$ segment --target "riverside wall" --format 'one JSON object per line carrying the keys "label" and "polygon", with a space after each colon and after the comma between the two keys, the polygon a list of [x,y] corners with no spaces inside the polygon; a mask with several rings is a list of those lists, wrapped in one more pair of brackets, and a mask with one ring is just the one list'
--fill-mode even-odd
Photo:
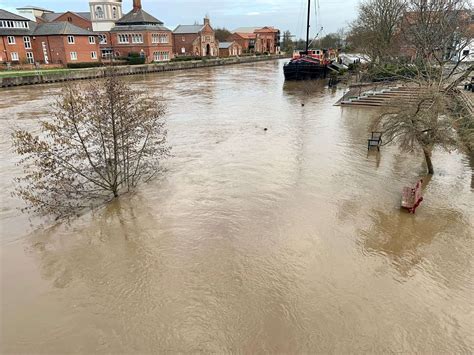
{"label": "riverside wall", "polygon": [[[229,65],[259,62],[286,58],[282,55],[273,55],[269,56],[237,57],[192,61],[159,63],[129,66],[115,66],[117,75],[131,75],[183,70]],[[78,80],[92,79],[104,77],[107,69],[106,67],[95,67],[97,68],[74,69],[64,72],[48,73],[45,71],[35,74],[24,76],[0,77],[0,88],[28,85],[33,85]]]}

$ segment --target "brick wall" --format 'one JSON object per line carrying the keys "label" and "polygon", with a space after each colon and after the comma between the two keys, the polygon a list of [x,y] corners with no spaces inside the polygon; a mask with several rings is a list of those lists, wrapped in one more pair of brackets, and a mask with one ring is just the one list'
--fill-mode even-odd
{"label": "brick wall", "polygon": [[[174,53],[177,55],[200,55],[198,51],[197,54],[193,45],[194,41],[198,39],[200,35],[196,34],[173,34],[173,43]],[[184,47],[184,51],[183,53],[183,49]]]}
{"label": "brick wall", "polygon": [[[133,31],[125,32],[112,33],[110,37],[110,43],[107,45],[103,45],[104,48],[112,48],[115,55],[122,56],[128,56],[129,53],[142,53],[146,58],[146,62],[149,63],[155,61],[163,61],[173,59],[173,37],[171,32],[163,31],[156,32],[156,31]],[[130,43],[133,41],[129,37],[129,43],[119,43],[119,34],[141,34],[143,39],[143,43]],[[168,35],[168,43],[153,43],[153,35]],[[155,57],[155,52],[158,55]],[[164,54],[167,53],[167,56]]]}
{"label": "brick wall", "polygon": [[[44,62],[43,43],[45,44],[47,53],[48,55],[49,63],[56,64],[63,64],[85,62],[96,62],[100,60],[100,51],[97,39],[94,44],[89,44],[89,36],[74,36],[74,44],[69,44],[68,42],[67,35],[58,35],[54,36],[37,36],[34,42],[35,59],[43,63]],[[72,59],[71,52],[76,52],[76,60]],[[96,58],[92,58],[92,52],[96,52]]]}
{"label": "brick wall", "polygon": [[[30,44],[31,48],[27,49],[25,46],[24,36],[12,36],[15,40],[15,44],[8,44],[8,36],[0,36],[0,62],[4,62],[25,63],[27,60],[27,52],[33,53],[33,36],[25,36],[29,37],[31,45]],[[18,60],[13,60],[12,53],[16,53],[18,57]]]}

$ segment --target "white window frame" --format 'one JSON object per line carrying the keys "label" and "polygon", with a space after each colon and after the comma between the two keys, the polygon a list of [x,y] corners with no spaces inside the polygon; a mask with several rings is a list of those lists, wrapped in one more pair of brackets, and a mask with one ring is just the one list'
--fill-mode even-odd
{"label": "white window frame", "polygon": [[74,36],[70,35],[68,35],[67,38],[68,44],[75,44],[75,40]]}
{"label": "white window frame", "polygon": [[159,35],[155,33],[153,33],[152,36],[152,43],[157,44],[155,43],[159,43]]}
{"label": "white window frame", "polygon": [[32,49],[31,41],[31,37],[29,36],[24,36],[23,39],[25,49]]}
{"label": "white window frame", "polygon": [[16,44],[16,41],[14,36],[7,36],[7,42],[9,45],[13,45]]}
{"label": "white window frame", "polygon": [[96,41],[95,36],[90,36],[88,37],[89,43],[90,44],[96,44]]}
{"label": "white window frame", "polygon": [[12,52],[10,54],[11,56],[11,60],[14,61],[19,61],[19,57],[18,52]]}
{"label": "white window frame", "polygon": [[70,58],[72,61],[76,61],[78,60],[77,56],[77,52],[70,52]]}
{"label": "white window frame", "polygon": [[91,54],[91,59],[97,59],[97,52],[96,51],[92,51]]}
{"label": "white window frame", "polygon": [[26,52],[26,57],[29,64],[34,64],[34,56],[33,52]]}
{"label": "white window frame", "polygon": [[130,43],[130,38],[128,34],[118,34],[118,43],[121,44],[126,44]]}

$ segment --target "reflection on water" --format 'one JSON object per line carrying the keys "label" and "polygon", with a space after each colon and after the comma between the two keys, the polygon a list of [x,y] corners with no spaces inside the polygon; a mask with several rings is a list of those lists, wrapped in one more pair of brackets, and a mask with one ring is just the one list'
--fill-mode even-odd
{"label": "reflection on water", "polygon": [[342,91],[327,90],[320,82],[284,83],[281,73],[282,62],[264,63],[126,78],[139,86],[148,88],[169,102],[169,135],[174,157],[166,162],[167,171],[162,177],[104,207],[68,223],[39,229],[40,218],[28,219],[14,210],[20,203],[8,195],[12,178],[20,173],[7,143],[6,128],[16,125],[35,130],[37,118],[45,115],[51,98],[60,88],[54,85],[1,91],[0,106],[2,173],[0,184],[2,239],[2,352],[82,353],[183,352],[373,353],[394,352],[451,353],[472,351],[473,234],[474,215],[469,158],[459,155],[435,151],[437,174],[425,186],[425,200],[415,216],[399,211],[401,187],[412,184],[425,173],[422,156],[400,153],[396,147],[383,147],[381,152],[367,152],[366,141],[374,110],[333,107]]}

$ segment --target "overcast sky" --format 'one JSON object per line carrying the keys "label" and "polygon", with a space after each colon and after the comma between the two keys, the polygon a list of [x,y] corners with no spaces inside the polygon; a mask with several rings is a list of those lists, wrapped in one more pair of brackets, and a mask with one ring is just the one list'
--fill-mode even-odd
{"label": "overcast sky", "polygon": [[[210,16],[212,26],[217,27],[225,27],[231,30],[243,26],[258,26],[271,25],[277,27],[283,31],[288,29],[299,37],[304,37],[306,6],[307,0],[142,0],[143,8],[148,12],[164,22],[172,30],[177,24],[191,24],[197,21],[201,22],[206,12]],[[337,31],[340,27],[345,27],[355,16],[358,0],[319,0],[319,23],[315,22],[316,1],[312,0],[315,5],[312,10],[313,19],[312,24],[312,34],[319,32],[319,28],[324,27],[323,34]],[[13,12],[17,6],[35,5],[59,12],[67,10],[80,11],[89,11],[88,0],[0,0],[0,8]],[[130,11],[132,4],[132,0],[123,0],[123,13]]]}

